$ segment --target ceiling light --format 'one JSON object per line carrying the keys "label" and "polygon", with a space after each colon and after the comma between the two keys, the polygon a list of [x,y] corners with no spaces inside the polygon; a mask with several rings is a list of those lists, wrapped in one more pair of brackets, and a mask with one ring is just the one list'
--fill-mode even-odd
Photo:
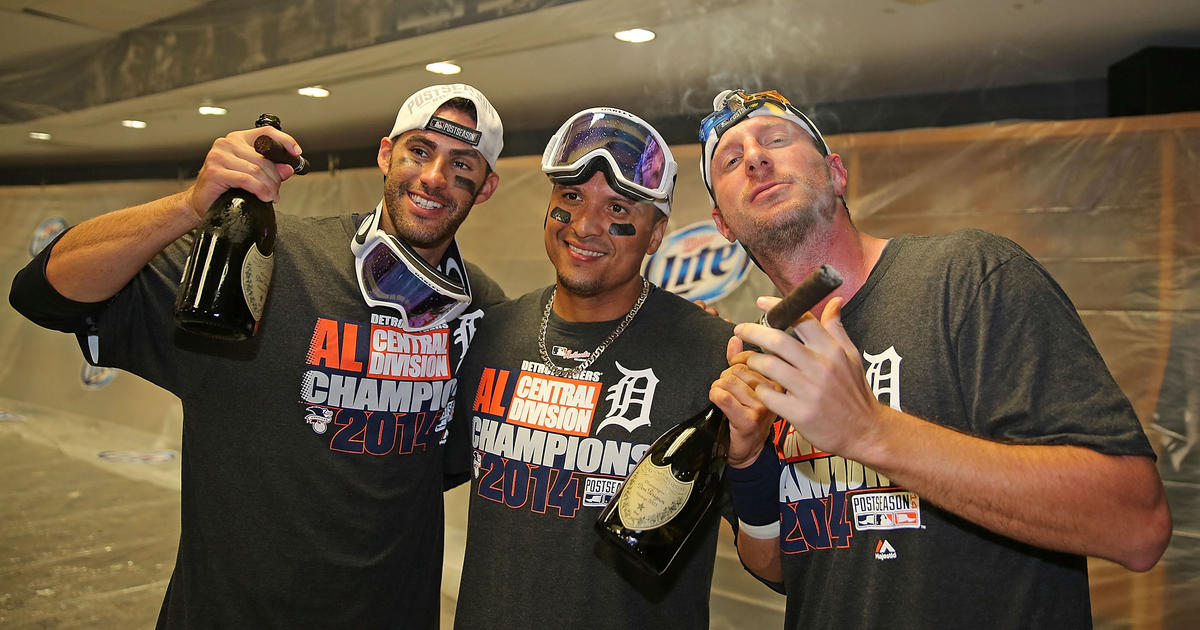
{"label": "ceiling light", "polygon": [[224,108],[206,105],[198,107],[199,114],[204,115],[222,116],[227,114],[227,110]]}
{"label": "ceiling light", "polygon": [[642,43],[650,41],[656,37],[655,33],[649,30],[638,28],[622,31],[614,33],[614,37],[621,41],[632,43]]}
{"label": "ceiling light", "polygon": [[29,132],[29,137],[36,140],[43,141],[47,141],[52,138],[51,134],[42,132]]}
{"label": "ceiling light", "polygon": [[297,92],[301,95],[317,98],[323,98],[329,96],[330,91],[320,86],[307,86],[309,87],[300,88]]}
{"label": "ceiling light", "polygon": [[138,129],[143,129],[147,127],[147,123],[143,121],[137,120],[128,119],[121,121],[122,126],[129,128]]}
{"label": "ceiling light", "polygon": [[445,61],[441,62],[436,62],[425,65],[426,70],[432,73],[447,75],[457,74],[461,71],[461,67],[449,61]]}

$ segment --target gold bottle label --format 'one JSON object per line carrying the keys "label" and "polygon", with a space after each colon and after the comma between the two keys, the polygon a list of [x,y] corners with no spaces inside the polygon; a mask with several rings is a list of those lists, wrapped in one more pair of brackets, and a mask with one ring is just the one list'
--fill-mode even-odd
{"label": "gold bottle label", "polygon": [[248,250],[242,265],[241,282],[244,299],[252,315],[256,322],[261,320],[274,267],[273,254],[265,257],[259,250],[257,244],[253,244]]}
{"label": "gold bottle label", "polygon": [[625,481],[617,506],[620,518],[625,527],[638,530],[652,529],[666,524],[680,512],[686,504],[691,493],[694,481],[682,482],[673,475],[669,464],[663,466],[655,465],[647,452],[646,457],[634,470]]}

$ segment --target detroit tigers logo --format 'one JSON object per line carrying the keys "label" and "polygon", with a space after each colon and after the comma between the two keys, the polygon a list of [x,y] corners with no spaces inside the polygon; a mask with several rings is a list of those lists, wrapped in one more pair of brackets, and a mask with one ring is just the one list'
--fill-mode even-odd
{"label": "detroit tigers logo", "polygon": [[[624,376],[609,389],[606,398],[610,403],[609,413],[596,429],[596,434],[611,424],[618,426],[631,433],[637,428],[651,425],[649,417],[658,380],[651,367],[641,370],[630,370],[625,368],[618,362],[613,362]],[[631,410],[636,408],[637,415],[632,415]]]}
{"label": "detroit tigers logo", "polygon": [[891,345],[886,351],[873,355],[863,351],[863,358],[868,364],[866,371],[866,377],[876,398],[882,402],[886,402],[892,409],[901,410],[901,389],[900,366],[902,358]]}
{"label": "detroit tigers logo", "polygon": [[459,316],[457,325],[453,333],[453,342],[460,346],[459,360],[455,368],[456,372],[461,365],[476,331],[476,323],[483,315],[483,310],[476,310],[471,312],[463,314]]}

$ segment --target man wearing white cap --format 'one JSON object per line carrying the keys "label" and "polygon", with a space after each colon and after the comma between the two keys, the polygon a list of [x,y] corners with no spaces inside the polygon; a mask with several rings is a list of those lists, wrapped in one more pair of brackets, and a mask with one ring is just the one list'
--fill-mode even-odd
{"label": "man wearing white cap", "polygon": [[504,134],[499,116],[482,93],[467,85],[444,85],[419,90],[402,105],[391,133],[380,141],[378,165],[385,178],[383,198],[373,213],[309,218],[278,215],[274,273],[259,332],[247,342],[231,343],[195,338],[174,329],[172,308],[194,227],[217,196],[234,186],[273,202],[293,169],[270,162],[254,151],[253,140],[266,133],[297,156],[301,148],[292,137],[270,127],[236,132],[215,141],[196,182],[183,192],[139,206],[102,215],[70,229],[16,276],[10,299],[19,310],[41,325],[77,334],[89,361],[134,372],[179,396],[184,408],[181,535],[177,561],[159,617],[158,628],[437,628],[439,621],[442,532],[443,448],[456,371],[480,307],[504,299],[498,286],[459,256],[453,234],[475,204],[488,200],[499,182],[495,169]]}
{"label": "man wearing white cap", "polygon": [[725,367],[724,349],[733,327],[686,300],[652,285],[640,273],[645,256],[657,250],[667,226],[677,166],[661,135],[636,115],[604,106],[578,112],[560,127],[543,152],[542,169],[553,183],[543,225],[545,250],[556,271],[556,283],[487,310],[478,324],[478,337],[464,363],[448,457],[472,467],[467,539],[455,623],[456,628],[688,629],[707,628],[718,518],[712,509],[662,576],[637,566],[595,532],[597,518],[650,443],[675,425],[707,409],[707,389]]}
{"label": "man wearing white cap", "polygon": [[[701,127],[702,175],[714,202],[713,218],[723,234],[744,244],[781,292],[787,292],[821,264],[839,269],[845,283],[794,327],[796,337],[756,324],[740,324],[730,345],[731,366],[716,385],[713,398],[732,418],[729,470],[735,511],[741,523],[737,546],[746,568],[787,592],[786,627],[995,628],[1070,628],[1091,627],[1086,555],[1106,558],[1138,571],[1149,570],[1163,553],[1170,535],[1170,517],[1148,442],[1130,403],[1116,385],[1065,293],[1029,254],[1007,239],[973,229],[942,235],[877,238],[855,230],[844,202],[848,173],[809,119],[778,93],[731,90],[721,93]],[[764,352],[739,352],[744,341]]]}

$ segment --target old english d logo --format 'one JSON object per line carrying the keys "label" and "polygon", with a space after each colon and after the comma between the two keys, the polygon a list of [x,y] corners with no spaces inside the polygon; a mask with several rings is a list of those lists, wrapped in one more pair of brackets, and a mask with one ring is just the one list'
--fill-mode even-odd
{"label": "old english d logo", "polygon": [[623,375],[619,381],[608,389],[606,398],[610,404],[608,414],[596,429],[596,435],[605,428],[611,426],[618,426],[631,433],[639,427],[651,425],[650,414],[656,388],[659,381],[652,368],[637,370],[627,369],[618,362],[613,362]]}

